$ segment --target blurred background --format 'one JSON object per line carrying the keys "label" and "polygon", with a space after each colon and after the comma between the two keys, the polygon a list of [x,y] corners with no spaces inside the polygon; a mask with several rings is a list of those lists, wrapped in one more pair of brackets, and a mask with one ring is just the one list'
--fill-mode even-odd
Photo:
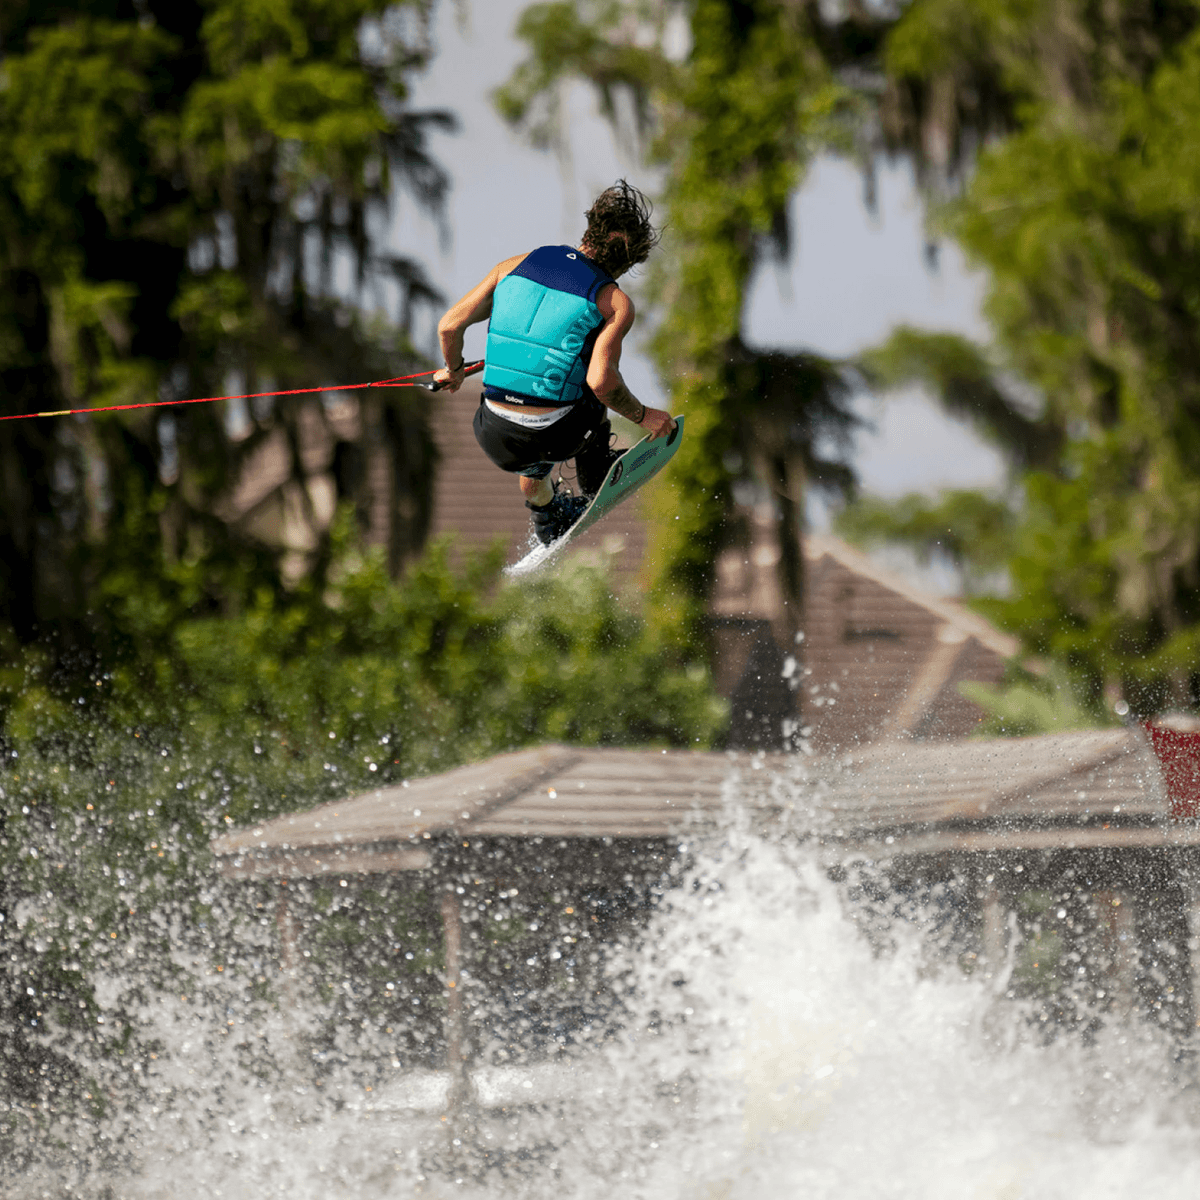
{"label": "blurred background", "polygon": [[[1194,575],[1189,218],[1190,5],[1005,15],[972,5],[525,5],[370,4],[273,16],[246,6],[8,6],[4,20],[4,415],[318,387],[396,376],[432,363],[436,316],[501,257],[545,240],[575,239],[591,196],[624,175],[654,195],[667,233],[657,260],[632,283],[642,317],[623,366],[635,392],[690,416],[688,449],[669,479],[647,498],[609,571],[638,580],[658,648],[686,669],[713,670],[712,616],[770,621],[779,649],[805,623],[803,529],[848,539],[931,594],[962,594],[1047,669],[1009,682],[1063,696],[1071,720],[1111,721],[1114,703],[1144,713],[1193,707]],[[499,535],[512,553],[523,513],[506,508],[501,529],[459,527],[444,497],[464,492],[470,445],[454,446],[445,406],[402,388],[6,421],[1,432],[7,709],[36,674],[57,697],[120,667],[141,678],[156,655],[176,696],[191,622],[241,622],[255,605],[322,612],[348,556],[377,554],[394,582],[436,544],[452,544],[447,570]],[[772,576],[722,598],[740,551],[746,568],[774,558]]]}
{"label": "blurred background", "polygon": [[[38,0],[6,0],[0,11],[0,746],[5,963],[1,1049],[14,1093],[41,1104],[47,1082],[91,1103],[86,1074],[63,1045],[110,1037],[92,981],[110,943],[167,946],[169,901],[205,928],[216,903],[203,880],[212,832],[546,741],[588,746],[828,751],[901,735],[919,740],[1101,728],[1137,717],[1195,721],[1200,682],[1200,12],[1191,0],[1029,3],[1016,0],[559,0]],[[349,388],[435,368],[437,317],[502,258],[547,242],[577,242],[593,195],[623,176],[652,195],[665,237],[630,285],[640,316],[621,366],[635,395],[687,417],[687,438],[669,470],[536,581],[505,584],[500,568],[524,550],[528,516],[511,481],[490,467],[468,433],[478,382],[447,398],[413,388]]]}

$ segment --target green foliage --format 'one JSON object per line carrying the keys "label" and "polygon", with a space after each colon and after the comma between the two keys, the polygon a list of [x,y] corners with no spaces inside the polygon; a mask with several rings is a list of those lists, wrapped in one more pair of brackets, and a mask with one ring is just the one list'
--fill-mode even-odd
{"label": "green foliage", "polygon": [[[943,224],[990,275],[988,311],[998,338],[993,361],[970,362],[941,339],[895,338],[878,357],[900,377],[925,379],[958,411],[975,411],[1026,468],[1008,563],[1012,594],[988,604],[989,614],[1022,637],[1029,648],[1069,668],[1084,695],[1118,686],[1138,711],[1194,705],[1200,600],[1200,496],[1195,482],[1200,465],[1200,386],[1197,209],[1200,183],[1185,150],[1200,134],[1200,35],[1195,4],[1089,6],[1075,3],[1065,8],[947,0],[910,6],[890,41],[896,75],[929,93],[942,78],[957,96],[986,76],[998,80],[1011,99],[1008,134],[986,148],[961,195],[944,213]],[[1016,373],[1045,398],[1032,445],[1023,428],[1002,430],[992,418],[1003,392],[994,364]],[[942,37],[949,17],[975,41]],[[957,109],[981,133],[986,123]]]}
{"label": "green foliage", "polygon": [[[83,683],[28,651],[23,676],[10,670],[4,731],[18,751],[55,757],[61,744],[83,750],[99,775],[111,774],[137,741],[177,763],[204,764],[180,769],[171,812],[198,814],[215,803],[233,821],[257,818],[368,785],[437,770],[529,743],[558,739],[576,744],[710,744],[725,715],[702,670],[673,668],[666,651],[655,649],[643,621],[621,605],[598,572],[582,566],[519,588],[496,588],[497,555],[453,571],[445,545],[435,545],[393,586],[381,556],[350,551],[343,522],[342,547],[331,580],[322,591],[309,584],[288,595],[262,589],[238,615],[181,620],[161,610],[152,594],[126,596],[131,618],[146,622],[145,653]],[[130,783],[112,785],[141,804],[143,783]]]}
{"label": "green foliage", "polygon": [[1136,0],[1097,5],[1081,0],[1050,5],[1021,0],[915,0],[889,20],[881,57],[888,80],[878,106],[888,144],[909,154],[930,184],[960,183],[973,167],[979,146],[1041,121],[1062,126],[1077,123],[1116,81],[1142,83],[1195,27],[1197,12],[1194,0],[1169,0],[1149,6]]}
{"label": "green foliage", "polygon": [[835,531],[852,543],[865,546],[896,542],[910,546],[926,564],[939,555],[963,571],[964,587],[968,593],[977,593],[1007,567],[1014,545],[1015,513],[1005,500],[969,490],[949,490],[934,500],[913,492],[893,502],[862,494],[834,516]]}
{"label": "green foliage", "polygon": [[[429,123],[450,124],[449,115],[405,113],[406,76],[423,63],[424,0],[207,0],[202,4],[89,2],[6,6],[0,16],[0,400],[5,415],[347,382],[347,361],[368,378],[396,376],[415,359],[402,327],[379,335],[354,309],[383,286],[399,285],[401,326],[410,302],[435,296],[416,264],[381,253],[368,236],[368,227],[387,218],[398,181],[436,210],[448,185],[422,147]],[[230,433],[219,405],[105,416],[90,421],[16,422],[0,425],[0,551],[11,568],[0,582],[0,614],[25,642],[55,629],[78,646],[112,633],[88,616],[89,598],[120,570],[128,524],[139,526],[141,569],[169,574],[183,561],[192,565],[197,611],[219,607],[236,588],[280,580],[279,545],[265,545],[236,522],[231,498],[244,465],[273,434],[295,450],[304,431],[328,424],[320,401],[251,409],[246,430]],[[396,391],[362,402],[362,438],[394,460],[387,537],[393,571],[426,535],[431,454],[423,407]],[[336,292],[331,265],[340,255],[355,268],[350,294]],[[306,567],[319,570],[328,549],[320,526]],[[296,450],[290,473],[303,490],[311,473]],[[364,506],[355,478],[337,479],[344,497]]]}
{"label": "green foliage", "polygon": [[566,76],[589,77],[596,89],[602,112],[611,120],[617,120],[617,97],[623,92],[632,97],[639,130],[646,131],[651,123],[650,89],[671,86],[678,68],[661,53],[654,42],[645,45],[612,36],[630,16],[649,27],[661,39],[667,12],[655,3],[626,4],[619,0],[599,0],[580,6],[571,0],[535,4],[524,10],[516,26],[516,35],[536,50],[533,56],[517,66],[511,78],[495,92],[494,99],[501,116],[512,123],[525,123],[535,144],[548,145],[560,132],[559,82]]}
{"label": "green foliage", "polygon": [[984,711],[985,717],[975,731],[975,737],[1020,737],[1113,725],[1114,721],[1097,697],[1080,694],[1078,678],[1059,666],[1051,666],[1044,674],[1036,675],[1014,665],[1003,683],[997,686],[967,681],[959,684],[959,691]]}

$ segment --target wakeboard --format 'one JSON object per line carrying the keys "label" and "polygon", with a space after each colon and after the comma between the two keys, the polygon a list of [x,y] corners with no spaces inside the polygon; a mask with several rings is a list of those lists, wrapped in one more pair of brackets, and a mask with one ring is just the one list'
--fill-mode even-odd
{"label": "wakeboard", "polygon": [[576,521],[560,538],[549,544],[538,544],[522,558],[504,569],[505,576],[516,577],[530,574],[545,566],[573,541],[616,506],[627,499],[661,471],[669,462],[681,445],[685,418],[675,417],[676,427],[670,435],[652,441],[647,436],[628,449],[611,465],[603,483],[587,508]]}

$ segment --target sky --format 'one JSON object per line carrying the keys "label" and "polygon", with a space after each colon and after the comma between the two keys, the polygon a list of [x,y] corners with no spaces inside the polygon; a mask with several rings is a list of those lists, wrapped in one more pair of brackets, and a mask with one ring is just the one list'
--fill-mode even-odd
{"label": "sky", "polygon": [[[452,176],[445,234],[402,196],[391,233],[393,249],[422,261],[433,282],[453,301],[474,286],[498,260],[545,243],[578,242],[591,198],[622,175],[653,195],[658,177],[612,134],[585,86],[571,87],[564,98],[568,144],[559,151],[538,151],[497,116],[490,97],[524,55],[512,29],[527,0],[469,0],[458,6],[445,0],[436,9],[433,33],[436,52],[429,69],[413,83],[413,108],[448,108],[458,115],[459,133],[434,133],[429,148]],[[922,208],[906,165],[880,166],[876,212],[866,210],[858,168],[842,160],[821,157],[813,165],[790,207],[795,243],[789,264],[763,267],[752,284],[745,319],[745,335],[751,344],[845,356],[879,342],[899,323],[961,333],[985,341],[988,331],[980,311],[986,281],[968,268],[954,244],[941,243],[935,272],[926,265]],[[857,437],[852,461],[865,491],[892,498],[917,489],[931,494],[944,487],[992,486],[1003,479],[1002,459],[964,424],[947,418],[929,398],[912,389],[877,397],[862,395],[856,403],[871,426]],[[622,358],[622,373],[634,394],[652,405],[666,406],[665,393],[640,347],[636,328]],[[482,356],[483,325],[468,333],[467,356]],[[433,351],[433,315],[416,330],[421,347]],[[809,518],[820,527],[827,518],[818,505]]]}

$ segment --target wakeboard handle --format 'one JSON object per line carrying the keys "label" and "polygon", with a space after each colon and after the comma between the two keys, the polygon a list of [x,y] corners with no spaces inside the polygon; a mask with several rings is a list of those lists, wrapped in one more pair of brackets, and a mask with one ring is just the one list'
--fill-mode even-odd
{"label": "wakeboard handle", "polygon": [[[419,382],[412,385],[433,392],[442,391],[445,385],[441,382],[432,381],[428,382]],[[465,366],[464,377],[473,375],[483,370],[485,364],[484,360],[479,360],[471,364]]]}

